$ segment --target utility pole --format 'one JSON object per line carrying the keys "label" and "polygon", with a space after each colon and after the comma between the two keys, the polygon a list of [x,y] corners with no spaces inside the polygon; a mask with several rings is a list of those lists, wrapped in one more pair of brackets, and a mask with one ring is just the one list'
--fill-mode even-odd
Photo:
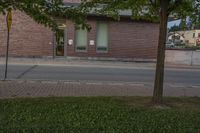
{"label": "utility pole", "polygon": [[5,71],[4,80],[8,79],[7,78],[8,63],[9,48],[10,36],[10,31],[12,23],[12,10],[10,10],[12,9],[8,10],[7,17],[6,16],[7,26],[7,42],[6,57],[6,62]]}

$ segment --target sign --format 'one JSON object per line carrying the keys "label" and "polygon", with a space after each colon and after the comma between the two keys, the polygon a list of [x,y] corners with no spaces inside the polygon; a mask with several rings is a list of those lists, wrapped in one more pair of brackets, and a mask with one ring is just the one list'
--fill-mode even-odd
{"label": "sign", "polygon": [[12,10],[8,11],[7,18],[7,27],[9,31],[11,29],[12,21],[12,11],[10,11]]}
{"label": "sign", "polygon": [[90,40],[90,45],[93,45],[91,46],[95,45],[95,44],[94,40]]}
{"label": "sign", "polygon": [[73,45],[73,40],[71,39],[69,40],[68,41],[68,45]]}

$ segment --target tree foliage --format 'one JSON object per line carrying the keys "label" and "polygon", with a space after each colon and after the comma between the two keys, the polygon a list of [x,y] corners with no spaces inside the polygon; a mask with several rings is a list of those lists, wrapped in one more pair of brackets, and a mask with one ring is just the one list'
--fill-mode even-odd
{"label": "tree foliage", "polygon": [[75,8],[77,7],[69,6],[65,6],[63,2],[63,0],[0,0],[0,14],[4,14],[5,15],[8,10],[20,10],[20,11],[25,13],[32,18],[37,22],[53,29],[51,30],[57,30],[57,24],[55,20],[55,18],[66,18],[71,20],[78,24],[83,23],[87,26],[85,22],[85,13],[79,9]]}
{"label": "tree foliage", "polygon": [[173,26],[169,28],[169,32],[171,32],[180,31],[181,29],[179,25],[173,25]]}
{"label": "tree foliage", "polygon": [[[116,18],[117,15],[118,19],[120,18],[119,11],[120,10],[131,10],[132,12],[132,17],[134,20],[138,20],[142,19],[143,20],[158,21],[160,20],[160,16],[161,2],[163,0],[89,0],[91,1],[86,0],[82,0],[82,8],[89,9],[90,12],[90,10],[96,8],[95,12],[102,15],[105,15]],[[184,19],[189,15],[192,22],[192,23],[196,25],[200,23],[200,0],[165,0],[169,2],[167,9],[168,16]]]}

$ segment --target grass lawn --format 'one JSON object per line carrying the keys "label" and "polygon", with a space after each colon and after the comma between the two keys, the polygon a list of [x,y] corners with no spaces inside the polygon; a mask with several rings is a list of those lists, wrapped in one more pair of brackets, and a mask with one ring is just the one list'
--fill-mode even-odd
{"label": "grass lawn", "polygon": [[5,133],[26,133],[63,133],[61,132],[70,133],[103,133],[101,132],[110,133],[184,133],[200,133],[200,98],[164,98],[168,108],[156,108],[151,106],[150,101],[151,99],[147,97],[101,97],[79,98],[70,98],[45,98],[23,99],[10,99],[0,100],[0,132]]}

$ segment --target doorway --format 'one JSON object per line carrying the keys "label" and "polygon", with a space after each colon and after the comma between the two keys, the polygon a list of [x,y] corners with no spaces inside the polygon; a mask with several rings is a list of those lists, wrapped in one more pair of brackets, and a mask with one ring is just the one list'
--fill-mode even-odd
{"label": "doorway", "polygon": [[64,28],[58,28],[60,29],[56,32],[55,37],[56,40],[54,41],[56,41],[55,54],[57,57],[64,57],[65,53],[65,32]]}

